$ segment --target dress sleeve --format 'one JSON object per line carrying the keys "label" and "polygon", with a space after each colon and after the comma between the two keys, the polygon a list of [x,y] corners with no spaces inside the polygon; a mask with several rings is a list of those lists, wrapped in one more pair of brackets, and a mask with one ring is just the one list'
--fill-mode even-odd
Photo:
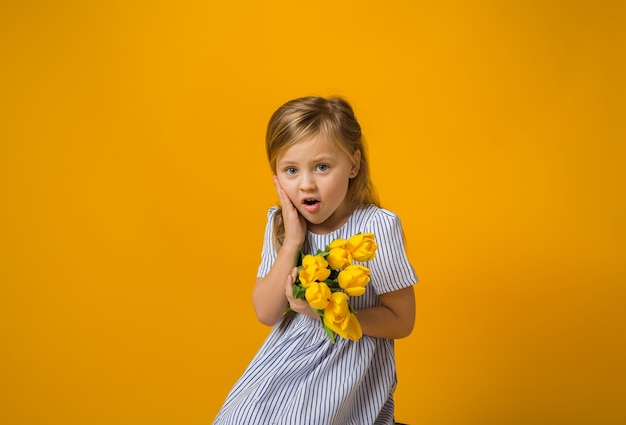
{"label": "dress sleeve", "polygon": [[258,269],[257,275],[258,279],[264,277],[270,270],[276,258],[277,254],[273,242],[273,219],[278,210],[277,206],[269,209],[267,216],[267,221],[264,234],[264,241],[261,254],[261,262]]}
{"label": "dress sleeve", "polygon": [[400,219],[396,214],[386,210],[380,210],[373,218],[371,225],[371,230],[375,235],[378,246],[376,257],[366,264],[371,270],[371,284],[376,292],[380,294],[405,288],[416,283],[418,279],[413,268],[409,262],[405,251],[404,236]]}

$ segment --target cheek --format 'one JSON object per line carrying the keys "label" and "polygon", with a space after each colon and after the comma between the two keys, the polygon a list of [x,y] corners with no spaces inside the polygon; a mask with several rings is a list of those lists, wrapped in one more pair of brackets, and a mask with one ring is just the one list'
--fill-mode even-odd
{"label": "cheek", "polygon": [[279,184],[284,191],[288,191],[290,186],[289,181],[283,176],[279,174],[277,176]]}
{"label": "cheek", "polygon": [[284,192],[285,192],[292,202],[294,201],[294,193],[297,193],[297,189],[294,189],[295,185],[295,183],[291,180],[284,178],[285,177],[281,178],[279,175],[278,180],[280,185]]}

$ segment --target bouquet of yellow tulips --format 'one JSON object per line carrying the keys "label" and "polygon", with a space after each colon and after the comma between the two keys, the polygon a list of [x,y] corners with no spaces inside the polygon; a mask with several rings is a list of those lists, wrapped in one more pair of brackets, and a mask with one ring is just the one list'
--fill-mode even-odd
{"label": "bouquet of yellow tulips", "polygon": [[293,297],[297,299],[305,299],[316,313],[320,316],[323,327],[332,342],[335,343],[335,334],[347,339],[358,341],[362,335],[362,331],[354,310],[350,305],[348,301],[349,296],[359,296],[363,294],[370,279],[370,269],[353,261],[366,262],[375,257],[377,246],[374,233],[359,233],[347,239],[337,239],[332,241],[324,251],[319,250],[315,255],[302,255],[298,265],[298,275],[293,286]]}

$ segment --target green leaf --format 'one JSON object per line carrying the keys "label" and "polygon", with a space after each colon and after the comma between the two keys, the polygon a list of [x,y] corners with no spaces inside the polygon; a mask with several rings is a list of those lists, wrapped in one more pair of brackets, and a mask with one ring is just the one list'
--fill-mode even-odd
{"label": "green leaf", "polygon": [[334,290],[336,290],[341,287],[339,285],[335,280],[330,279],[326,279],[325,282],[331,291]]}
{"label": "green leaf", "polygon": [[292,296],[296,299],[305,299],[306,288],[300,285],[296,285],[294,284],[292,288]]}
{"label": "green leaf", "polygon": [[335,333],[322,322],[322,325],[326,333],[333,344],[335,343]]}

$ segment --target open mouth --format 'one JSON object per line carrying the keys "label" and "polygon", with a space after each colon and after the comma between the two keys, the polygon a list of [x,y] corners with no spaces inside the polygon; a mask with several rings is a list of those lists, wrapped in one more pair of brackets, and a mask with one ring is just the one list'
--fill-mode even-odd
{"label": "open mouth", "polygon": [[318,211],[319,207],[320,201],[315,199],[304,199],[302,202],[305,210],[310,213],[314,213]]}

